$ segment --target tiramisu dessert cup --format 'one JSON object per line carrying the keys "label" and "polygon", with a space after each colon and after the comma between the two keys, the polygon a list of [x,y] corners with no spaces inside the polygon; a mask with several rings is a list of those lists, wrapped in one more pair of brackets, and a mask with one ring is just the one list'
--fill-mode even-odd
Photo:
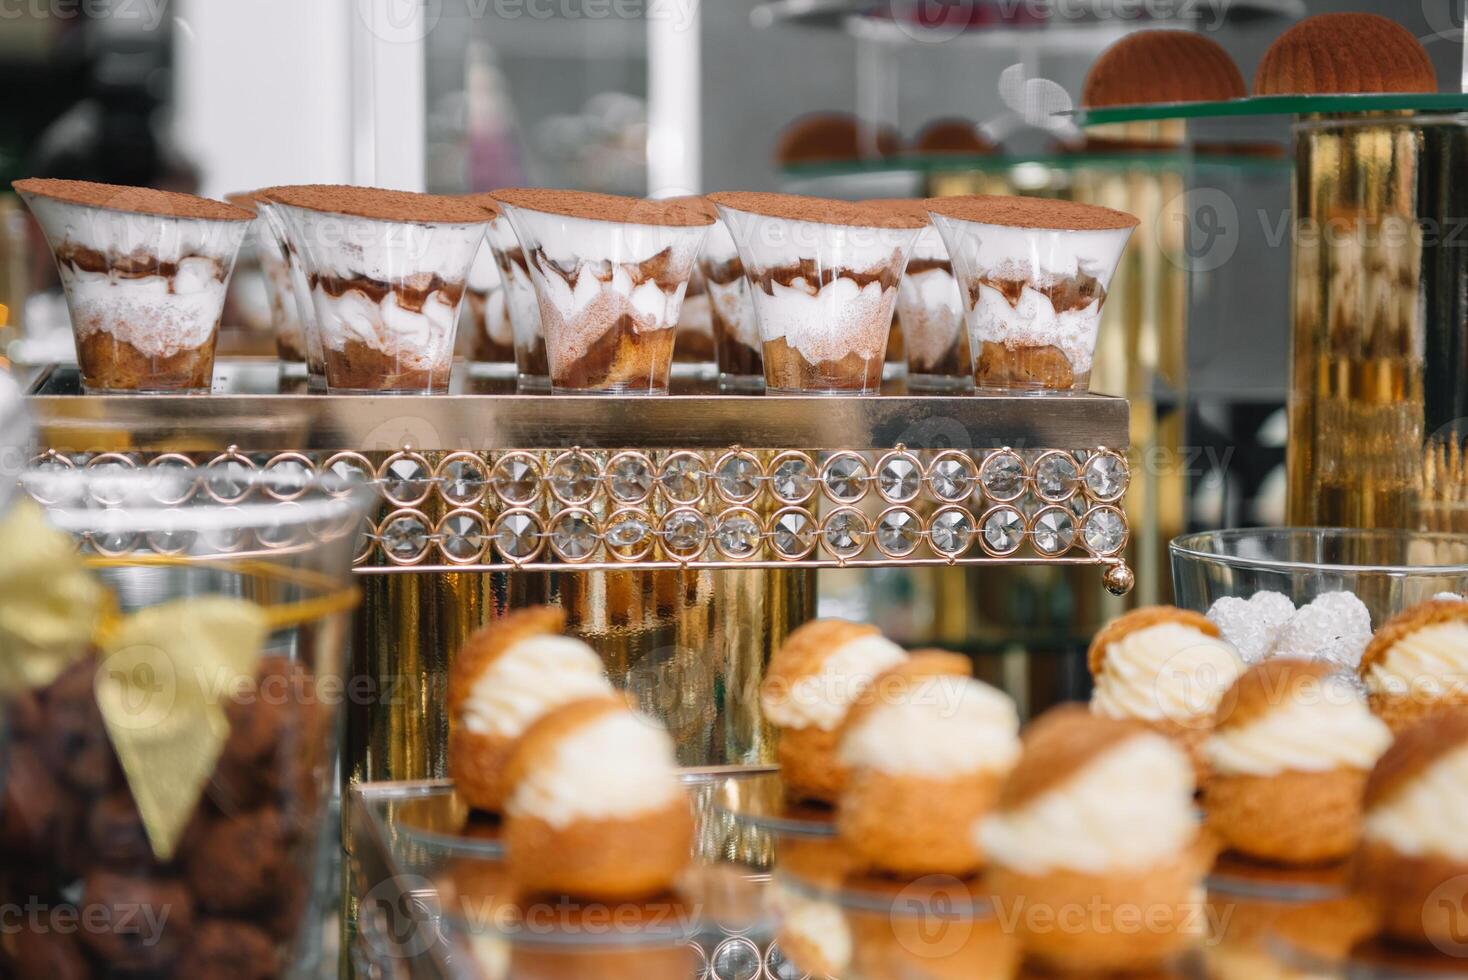
{"label": "tiramisu dessert cup", "polygon": [[927,222],[910,214],[863,204],[777,194],[735,192],[711,195],[737,245],[752,292],[761,336],[767,392],[782,394],[879,394],[898,284],[919,231]]}
{"label": "tiramisu dessert cup", "polygon": [[543,714],[570,701],[614,693],[599,656],[579,639],[562,635],[566,620],[560,608],[534,607],[507,614],[476,631],[459,651],[450,670],[447,693],[450,722],[448,765],[458,794],[471,808],[497,813],[504,803],[507,762],[517,739]]}
{"label": "tiramisu dessert cup", "polygon": [[508,761],[505,842],[511,884],[523,895],[565,895],[588,900],[634,900],[667,892],[689,862],[694,828],[690,802],[677,775],[672,738],[656,722],[633,711],[619,698],[603,697],[570,702],[544,715],[523,734]]}
{"label": "tiramisu dessert cup", "polygon": [[680,309],[702,243],[712,219],[704,209],[681,201],[657,201],[573,191],[510,189],[491,192],[509,219],[525,255],[538,298],[553,391],[560,393],[667,394]]}
{"label": "tiramisu dessert cup", "polygon": [[1447,598],[1431,599],[1406,609],[1383,625],[1372,637],[1359,662],[1359,674],[1366,687],[1371,709],[1397,733],[1433,714],[1448,710],[1468,711],[1468,602]]}
{"label": "tiramisu dessert cup", "polygon": [[1094,638],[1087,654],[1094,685],[1090,706],[1095,714],[1111,718],[1138,721],[1175,741],[1191,756],[1199,785],[1206,782],[1208,770],[1203,744],[1215,726],[1217,712],[1223,697],[1244,670],[1244,663],[1236,650],[1220,636],[1219,627],[1200,614],[1167,605],[1135,609],[1108,623]]}
{"label": "tiramisu dessert cup", "polygon": [[13,185],[35,215],[51,246],[70,311],[82,384],[91,393],[155,392],[164,393],[208,392],[211,388],[216,341],[229,275],[254,213],[228,204],[178,193],[69,180],[24,179]]}
{"label": "tiramisu dessert cup", "polygon": [[256,255],[260,265],[268,302],[278,358],[285,365],[303,365],[305,361],[305,341],[299,309],[293,289],[284,240],[267,216],[269,202],[253,191],[226,195],[226,201],[238,207],[255,212],[256,218],[251,227]]}
{"label": "tiramisu dessert cup", "polygon": [[1355,888],[1375,901],[1380,932],[1401,942],[1462,954],[1463,942],[1464,885],[1468,882],[1468,833],[1464,833],[1464,815],[1468,810],[1468,711],[1446,711],[1403,731],[1377,763],[1365,785],[1363,839],[1352,866]]}
{"label": "tiramisu dessert cup", "polygon": [[292,246],[304,259],[325,361],[327,387],[336,393],[443,393],[449,387],[458,317],[469,272],[491,216],[477,205],[460,199],[364,187],[305,185],[273,188],[268,193],[274,208],[282,213]]}
{"label": "tiramisu dessert cup", "polygon": [[710,230],[699,259],[709,299],[711,324],[720,388],[732,391],[758,392],[764,388],[765,382],[760,334],[751,288],[737,248],[726,224],[720,219]]}
{"label": "tiramisu dessert cup", "polygon": [[470,362],[483,364],[514,363],[513,335],[504,291],[493,253],[486,240],[477,251],[466,281],[465,300],[461,311],[460,338],[462,349]]}
{"label": "tiramisu dessert cup", "polygon": [[998,196],[931,198],[927,207],[946,244],[964,301],[975,382],[980,388],[1046,392],[1088,389],[1101,312],[1114,271],[1137,222],[1136,217],[1111,209],[1061,200]]}
{"label": "tiramisu dessert cup", "polygon": [[1212,776],[1204,787],[1204,802],[1209,826],[1227,847],[1250,858],[1287,865],[1314,865],[1343,859],[1353,851],[1361,833],[1363,792],[1368,773],[1393,740],[1389,728],[1370,712],[1357,687],[1326,661],[1274,657],[1253,666],[1238,679],[1221,703],[1214,732],[1204,745]]}
{"label": "tiramisu dessert cup", "polygon": [[957,654],[934,652],[914,652],[910,658],[878,676],[869,691],[849,710],[840,735],[838,758],[849,774],[838,804],[837,829],[841,842],[873,871],[904,877],[940,874],[967,877],[980,869],[984,857],[969,829],[995,805],[1004,779],[1019,753],[1019,718],[1014,703],[1006,694],[970,677],[969,660]]}
{"label": "tiramisu dessert cup", "polygon": [[550,391],[549,367],[537,293],[531,277],[528,259],[510,222],[491,195],[480,193],[467,198],[493,214],[487,233],[487,240],[498,271],[511,333],[518,389],[522,391]]}
{"label": "tiramisu dessert cup", "polygon": [[305,260],[287,225],[283,211],[270,197],[277,188],[267,188],[256,193],[257,211],[279,243],[285,262],[289,281],[298,319],[300,323],[309,390],[319,392],[326,391],[326,360]]}
{"label": "tiramisu dessert cup", "polygon": [[1098,717],[1075,705],[1062,705],[1041,716],[1026,731],[1019,760],[1004,785],[997,808],[974,828],[989,862],[987,880],[999,918],[1011,917],[1029,959],[1052,971],[1108,975],[1161,968],[1202,940],[1205,930],[1203,878],[1215,855],[1195,813],[1193,772],[1186,756],[1170,741],[1136,723]]}
{"label": "tiramisu dessert cup", "polygon": [[[973,388],[973,371],[962,296],[942,236],[933,224],[928,223],[920,231],[899,286],[895,324],[901,328],[907,367],[907,386],[910,391],[952,391]],[[926,222],[930,220],[923,200],[869,200],[870,205],[890,208],[912,214]]]}
{"label": "tiramisu dessert cup", "polygon": [[674,358],[676,363],[704,364],[713,363],[714,352],[710,303],[706,281],[699,266],[696,262],[683,301],[676,330]]}
{"label": "tiramisu dessert cup", "polygon": [[771,658],[759,693],[763,717],[779,731],[776,754],[788,798],[835,803],[845,785],[847,773],[837,753],[841,727],[849,710],[879,675],[907,659],[907,653],[873,626],[836,619],[816,619],[792,631]]}

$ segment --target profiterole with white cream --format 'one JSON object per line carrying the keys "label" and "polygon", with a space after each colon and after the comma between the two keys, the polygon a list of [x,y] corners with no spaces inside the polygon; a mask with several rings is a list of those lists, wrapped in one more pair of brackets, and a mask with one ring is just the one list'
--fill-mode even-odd
{"label": "profiterole with white cream", "polygon": [[1019,754],[1018,714],[1009,696],[968,676],[970,668],[967,658],[942,652],[920,652],[878,676],[869,691],[851,708],[841,731],[837,758],[849,774],[838,804],[837,830],[844,845],[874,870],[910,878],[928,874],[970,875],[981,867],[984,857],[970,829],[997,801],[1002,781]]}
{"label": "profiterole with white cream", "polygon": [[[1012,915],[1027,955],[1049,970],[1107,973],[1159,967],[1203,938],[1205,924],[1203,879],[1214,853],[1200,827],[1193,803],[1194,775],[1187,756],[1170,740],[1137,723],[1100,717],[1077,705],[1063,705],[1046,712],[1029,727],[1022,741],[1022,753],[1002,791],[996,810],[973,828],[988,859],[988,880],[999,916]],[[1147,929],[1126,928],[1129,921],[1147,921]]]}
{"label": "profiterole with white cream", "polygon": [[472,808],[497,813],[504,804],[506,769],[515,742],[540,716],[563,704],[590,697],[609,696],[614,692],[596,652],[578,639],[561,635],[565,625],[564,613],[557,608],[535,607],[513,612],[484,626],[470,637],[451,665],[448,687],[450,730],[448,750],[450,772],[458,793]]}
{"label": "profiterole with white cream", "polygon": [[572,701],[539,718],[524,734],[508,760],[504,839],[511,883],[523,894],[554,894],[594,900],[636,900],[669,891],[690,859],[693,825],[691,806],[676,772],[674,745],[666,731],[655,721],[636,712],[615,696]]}
{"label": "profiterole with white cream", "polygon": [[792,632],[772,657],[759,695],[763,715],[779,732],[777,756],[786,790],[791,797],[834,803],[845,785],[846,771],[837,754],[840,730],[849,709],[880,674],[908,658],[904,650],[881,635],[878,628],[831,618],[810,621]]}
{"label": "profiterole with white cream", "polygon": [[1361,657],[1359,669],[1372,709],[1397,733],[1432,714],[1449,709],[1468,709],[1468,604],[1456,598],[1436,598],[1406,609],[1381,627],[1372,638]]}
{"label": "profiterole with white cream", "polygon": [[1229,848],[1248,857],[1290,865],[1309,865],[1342,859],[1352,852],[1361,833],[1361,800],[1368,773],[1391,742],[1391,731],[1371,713],[1359,691],[1325,662],[1280,658],[1259,662],[1240,677],[1222,701],[1213,733],[1203,747],[1212,773],[1203,791],[1209,826]]}

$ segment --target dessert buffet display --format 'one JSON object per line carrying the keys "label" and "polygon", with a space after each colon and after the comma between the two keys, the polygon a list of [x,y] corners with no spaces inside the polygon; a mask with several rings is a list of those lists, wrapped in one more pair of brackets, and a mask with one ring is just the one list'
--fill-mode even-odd
{"label": "dessert buffet display", "polygon": [[[679,789],[665,734],[612,697],[587,650],[558,634],[555,611],[527,609],[473,637],[465,656],[476,668],[455,676],[456,698],[453,783],[360,786],[355,803],[375,833],[366,863],[385,875],[410,871],[429,880],[427,907],[449,927],[432,946],[424,976],[520,976],[511,966],[534,954],[599,975],[623,957],[649,971],[676,950],[688,958],[666,975],[744,976],[743,969],[839,977],[1140,973],[1169,976],[1297,964],[1344,976],[1462,975],[1452,908],[1442,902],[1468,861],[1455,841],[1468,781],[1461,762],[1468,739],[1462,706],[1428,700],[1418,723],[1394,733],[1347,664],[1301,653],[1312,645],[1328,653],[1338,630],[1307,607],[1286,617],[1276,596],[1215,609],[1229,627],[1170,606],[1128,615],[1097,635],[1102,678],[1121,672],[1138,692],[1196,686],[1207,706],[1174,717],[1196,740],[1141,714],[1121,717],[1108,697],[1049,709],[1023,728],[1008,696],[971,677],[967,659],[939,651],[905,652],[868,625],[825,618],[794,630],[776,652],[761,689],[761,710],[779,731],[778,770],[683,770]],[[532,936],[528,916],[552,895],[583,901],[635,923],[612,941],[573,918]],[[1297,644],[1248,658],[1232,645],[1250,606],[1296,627]],[[1369,642],[1391,649],[1402,642],[1403,622],[1427,623],[1468,602],[1444,597],[1377,627]],[[695,895],[710,903],[671,929],[645,923],[649,908],[685,909]],[[492,926],[465,914],[487,896],[510,907]],[[481,732],[523,725],[525,734],[484,749]],[[1441,683],[1441,665],[1417,662],[1413,679]],[[611,959],[578,960],[598,944]],[[544,696],[521,696],[528,678]]]}

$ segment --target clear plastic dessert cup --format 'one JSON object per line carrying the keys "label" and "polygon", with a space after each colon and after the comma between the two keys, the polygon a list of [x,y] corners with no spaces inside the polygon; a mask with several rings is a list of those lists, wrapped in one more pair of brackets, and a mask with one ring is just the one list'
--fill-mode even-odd
{"label": "clear plastic dessert cup", "polygon": [[751,289],[737,248],[726,224],[720,219],[710,230],[699,259],[709,300],[710,320],[720,387],[730,391],[758,392],[764,389],[762,345]]}
{"label": "clear plastic dessert cup", "polygon": [[309,391],[322,392],[326,390],[326,361],[305,261],[292,239],[282,210],[268,198],[275,188],[257,192],[257,208],[273,236],[277,239],[285,262],[290,289],[301,328],[303,350]]}
{"label": "clear plastic dessert cup", "polygon": [[479,249],[469,271],[459,330],[462,350],[473,364],[514,363],[513,334],[504,291],[493,253],[486,240]]}
{"label": "clear plastic dessert cup", "polygon": [[681,307],[698,253],[712,219],[704,210],[679,201],[654,201],[581,192],[514,189],[493,192],[516,233],[536,291],[544,333],[552,390],[568,394],[606,393],[660,395],[668,392],[675,338]]}
{"label": "clear plastic dessert cup", "polygon": [[304,365],[306,359],[304,334],[299,309],[292,284],[284,238],[267,216],[269,203],[251,192],[226,195],[226,201],[243,209],[255,212],[256,217],[251,226],[255,250],[262,272],[276,344],[277,357],[284,365]]}
{"label": "clear plastic dessert cup", "polygon": [[711,195],[736,243],[750,286],[761,338],[766,391],[775,394],[879,394],[898,284],[923,220],[912,215],[868,205],[786,195],[737,192]]}
{"label": "clear plastic dessert cup", "polygon": [[930,199],[926,205],[947,247],[964,302],[975,383],[979,388],[1038,392],[1088,390],[1102,308],[1111,279],[1138,219],[1117,210],[1059,200],[1019,197],[977,196]]}
{"label": "clear plastic dessert cup", "polygon": [[471,266],[483,240],[491,215],[463,199],[370,188],[314,185],[271,189],[272,206],[282,214],[293,249],[303,258],[324,355],[327,388],[334,393],[444,394],[449,388],[458,319]]}
{"label": "clear plastic dessert cup", "polygon": [[[973,387],[973,371],[962,296],[942,236],[930,222],[920,230],[899,286],[894,327],[901,329],[907,372],[907,389],[915,392],[936,391],[947,392],[967,390]],[[925,204],[920,199],[870,201],[866,203],[910,212],[928,220]]]}
{"label": "clear plastic dessert cup", "polygon": [[713,362],[714,356],[710,302],[706,281],[699,264],[695,263],[683,301],[676,330],[674,360],[679,363],[706,364]]}
{"label": "clear plastic dessert cup", "polygon": [[29,179],[14,184],[44,230],[57,265],[70,312],[83,388],[90,393],[206,393],[211,389],[216,340],[229,277],[253,213],[227,204],[183,194],[76,181]]}

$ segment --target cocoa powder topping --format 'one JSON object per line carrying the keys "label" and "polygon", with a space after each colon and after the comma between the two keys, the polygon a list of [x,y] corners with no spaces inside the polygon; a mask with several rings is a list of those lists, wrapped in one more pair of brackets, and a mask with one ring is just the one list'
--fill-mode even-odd
{"label": "cocoa powder topping", "polygon": [[1063,200],[1018,196],[976,195],[932,198],[926,202],[928,212],[960,220],[1012,227],[1063,230],[1115,230],[1135,227],[1140,222],[1134,215],[1104,207]]}
{"label": "cocoa powder topping", "polygon": [[656,200],[579,191],[526,188],[506,188],[489,192],[491,197],[500,203],[532,211],[614,223],[679,227],[694,227],[712,225],[713,219],[702,206],[691,205],[684,199]]}
{"label": "cocoa powder topping", "polygon": [[462,198],[348,185],[296,185],[268,188],[257,192],[257,196],[286,205],[324,213],[341,214],[381,221],[424,224],[469,224],[486,223],[493,217],[481,207]]}
{"label": "cocoa powder topping", "polygon": [[85,206],[121,212],[203,220],[248,221],[254,218],[253,212],[218,201],[182,193],[139,187],[60,179],[29,178],[13,182],[12,186],[16,191]]}
{"label": "cocoa powder topping", "polygon": [[772,217],[817,223],[858,227],[912,229],[921,228],[929,223],[928,218],[885,207],[875,206],[869,202],[859,203],[787,194],[750,192],[724,192],[708,195],[708,201],[734,210]]}

